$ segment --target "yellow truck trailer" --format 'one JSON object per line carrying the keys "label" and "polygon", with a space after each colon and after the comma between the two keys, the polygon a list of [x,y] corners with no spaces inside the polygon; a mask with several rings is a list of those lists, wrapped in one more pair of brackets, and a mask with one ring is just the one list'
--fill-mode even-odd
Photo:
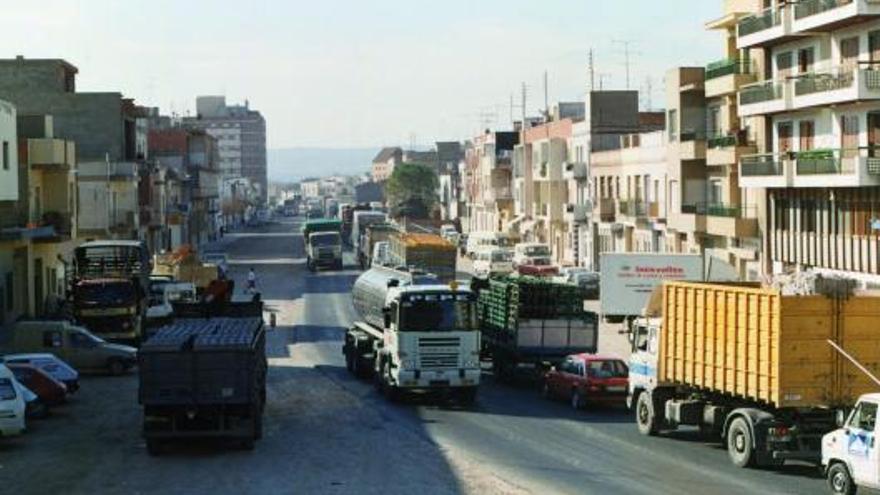
{"label": "yellow truck trailer", "polygon": [[828,340],[835,342],[870,369],[880,371],[880,297],[837,293],[833,295],[783,296],[779,291],[746,284],[726,284],[667,282],[661,287],[660,317],[639,319],[633,330],[633,351],[630,361],[629,404],[635,408],[639,431],[651,435],[683,425],[699,426],[702,431],[724,441],[734,464],[743,467],[752,465],[775,466],[790,458],[820,462],[822,436],[835,428],[836,411],[851,407],[861,394],[876,391],[876,386],[828,344]]}

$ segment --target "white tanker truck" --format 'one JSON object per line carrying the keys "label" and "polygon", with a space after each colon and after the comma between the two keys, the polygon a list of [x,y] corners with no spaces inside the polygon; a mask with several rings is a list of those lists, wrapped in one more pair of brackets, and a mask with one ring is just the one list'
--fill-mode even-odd
{"label": "white tanker truck", "polygon": [[348,370],[357,376],[373,375],[377,388],[390,400],[397,400],[404,391],[445,389],[453,394],[462,403],[471,403],[475,400],[480,377],[480,333],[477,319],[476,298],[470,289],[459,287],[454,281],[448,285],[439,283],[434,276],[416,272],[408,272],[382,267],[375,267],[362,274],[355,282],[352,292],[354,305],[362,320],[354,322],[346,334],[343,350]]}

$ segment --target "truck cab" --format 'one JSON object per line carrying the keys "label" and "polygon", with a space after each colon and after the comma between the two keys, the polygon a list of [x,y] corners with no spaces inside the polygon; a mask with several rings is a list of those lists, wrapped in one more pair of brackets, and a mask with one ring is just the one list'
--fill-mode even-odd
{"label": "truck cab", "polygon": [[877,415],[880,408],[880,393],[872,393],[861,396],[855,407],[849,414],[842,427],[825,435],[822,440],[822,464],[825,469],[830,491],[836,494],[855,494],[857,487],[880,489],[880,456],[878,450],[877,438],[880,433],[878,429]]}
{"label": "truck cab", "polygon": [[526,265],[541,266],[547,266],[552,264],[550,247],[545,244],[537,243],[520,243],[515,246],[514,251],[513,262],[514,266]]}
{"label": "truck cab", "polygon": [[321,267],[331,267],[337,269],[342,269],[342,244],[341,235],[337,232],[317,232],[309,235],[307,256],[309,268],[313,271]]}
{"label": "truck cab", "polygon": [[651,391],[657,384],[658,351],[661,326],[661,318],[637,318],[633,323],[630,334],[632,347],[629,362],[629,376],[627,400],[627,405],[631,408],[635,406],[633,399],[640,393],[644,391]]}

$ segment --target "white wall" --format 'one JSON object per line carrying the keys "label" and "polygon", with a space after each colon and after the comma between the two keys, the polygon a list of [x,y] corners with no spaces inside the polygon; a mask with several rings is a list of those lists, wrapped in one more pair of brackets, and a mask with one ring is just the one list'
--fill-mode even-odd
{"label": "white wall", "polygon": [[18,178],[16,112],[15,106],[0,99],[0,153],[2,153],[3,147],[6,146],[8,162],[5,167],[3,161],[4,157],[0,155],[0,201],[18,201]]}

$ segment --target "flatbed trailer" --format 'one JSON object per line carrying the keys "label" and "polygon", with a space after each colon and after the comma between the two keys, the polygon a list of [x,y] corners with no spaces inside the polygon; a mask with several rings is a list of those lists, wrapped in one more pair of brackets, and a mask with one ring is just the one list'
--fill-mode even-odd
{"label": "flatbed trailer", "polygon": [[267,363],[265,351],[265,331],[262,318],[262,304],[258,302],[217,305],[175,305],[175,322],[159,329],[142,347],[138,353],[139,369],[139,401],[143,408],[143,433],[150,455],[159,455],[169,440],[196,438],[218,438],[238,441],[245,449],[253,449],[255,441],[262,437],[262,416],[266,398],[266,383]]}

